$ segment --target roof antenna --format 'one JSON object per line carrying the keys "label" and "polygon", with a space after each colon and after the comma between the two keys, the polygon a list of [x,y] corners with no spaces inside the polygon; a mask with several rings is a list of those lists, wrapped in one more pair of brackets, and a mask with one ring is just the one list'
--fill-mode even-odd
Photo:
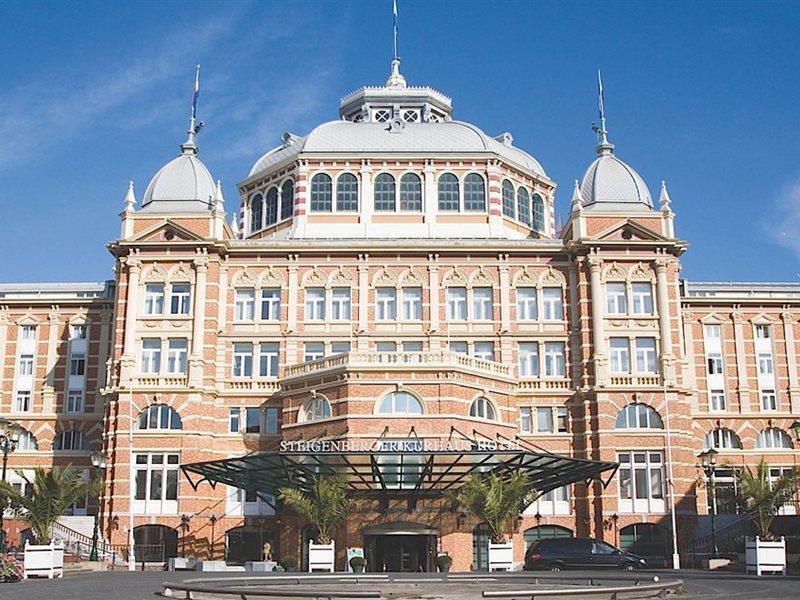
{"label": "roof antenna", "polygon": [[598,82],[598,104],[600,124],[592,123],[592,129],[598,137],[598,141],[597,154],[608,154],[613,153],[614,145],[609,142],[607,136],[604,100],[604,91],[601,74],[599,68],[597,72]]}
{"label": "roof antenna", "polygon": [[196,65],[196,77],[192,96],[191,109],[187,140],[180,146],[184,154],[197,154],[196,136],[204,126],[204,122],[196,123],[198,99],[199,99],[199,82],[200,64]]}
{"label": "roof antenna", "polygon": [[399,72],[400,59],[398,55],[398,47],[397,43],[398,33],[398,15],[397,0],[393,0],[393,58],[391,62],[391,73],[386,82],[386,87],[406,87],[406,83],[405,78]]}

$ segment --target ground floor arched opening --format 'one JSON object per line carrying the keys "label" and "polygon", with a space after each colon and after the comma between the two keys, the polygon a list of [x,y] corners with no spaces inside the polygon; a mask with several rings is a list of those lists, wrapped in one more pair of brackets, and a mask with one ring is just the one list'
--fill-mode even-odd
{"label": "ground floor arched opening", "polygon": [[225,535],[226,561],[241,563],[249,561],[259,561],[264,560],[265,544],[269,544],[268,549],[274,561],[277,554],[274,544],[272,532],[255,525],[246,525],[229,529]]}
{"label": "ground floor arched opening", "polygon": [[369,572],[432,572],[436,571],[437,540],[438,530],[416,523],[400,522],[368,527],[363,530],[365,555]]}
{"label": "ground floor arched opening", "polygon": [[573,531],[567,528],[555,525],[543,525],[530,528],[524,531],[523,536],[526,550],[532,544],[542,539],[561,538],[569,538],[574,536]]}
{"label": "ground floor arched opening", "polygon": [[671,554],[669,531],[661,525],[650,523],[636,523],[622,528],[619,535],[621,549],[638,555],[647,560],[648,564],[656,566],[666,565]]}
{"label": "ground floor arched opening", "polygon": [[162,525],[151,524],[134,527],[134,556],[137,563],[145,562],[164,563],[170,558],[177,557],[178,541],[178,532],[173,528]]}

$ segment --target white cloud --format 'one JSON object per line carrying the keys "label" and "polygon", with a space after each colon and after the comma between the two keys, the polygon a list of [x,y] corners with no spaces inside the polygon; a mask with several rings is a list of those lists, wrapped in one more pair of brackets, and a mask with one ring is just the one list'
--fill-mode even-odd
{"label": "white cloud", "polygon": [[777,243],[791,250],[800,258],[800,175],[794,181],[783,188],[777,200],[777,209],[774,214],[781,216],[766,224],[768,231],[774,238]]}

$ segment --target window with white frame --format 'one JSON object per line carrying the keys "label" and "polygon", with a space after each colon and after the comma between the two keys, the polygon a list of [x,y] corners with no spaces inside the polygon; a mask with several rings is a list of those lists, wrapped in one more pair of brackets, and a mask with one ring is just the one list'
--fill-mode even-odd
{"label": "window with white frame", "polygon": [[656,410],[646,404],[640,403],[634,403],[626,406],[621,410],[616,419],[615,424],[615,429],[663,429],[663,424],[662,419]]}
{"label": "window with white frame", "polygon": [[565,377],[565,344],[562,342],[546,342],[544,346],[544,376],[552,378],[561,378]]}
{"label": "window with white frame", "polygon": [[23,430],[20,435],[17,445],[16,450],[19,451],[34,451],[38,450],[38,443],[36,438],[33,434],[26,430]]}
{"label": "window with white frame", "polygon": [[542,291],[543,319],[548,321],[557,320],[563,320],[564,316],[563,303],[563,292],[561,287],[544,287]]}
{"label": "window with white frame", "polygon": [[397,415],[422,414],[423,410],[421,402],[413,395],[407,392],[401,391],[396,391],[388,394],[383,398],[377,408],[377,414],[386,415]]}
{"label": "window with white frame", "polygon": [[617,458],[620,465],[618,474],[619,490],[619,511],[626,513],[661,513],[665,511],[665,485],[663,457],[662,452],[644,451],[625,451],[617,454]]}
{"label": "window with white frame", "polygon": [[80,413],[84,412],[84,390],[68,390],[66,396],[67,396],[66,409],[66,413]]}
{"label": "window with white frame", "polygon": [[423,351],[423,343],[420,341],[404,341],[402,344],[402,348],[403,352],[410,353],[417,353]]}
{"label": "window with white frame", "polygon": [[259,347],[259,377],[277,378],[279,371],[279,343],[275,342],[268,342],[266,343],[261,343]]}
{"label": "window with white frame", "polygon": [[266,494],[259,492],[254,489],[247,489],[235,488],[228,486],[228,492],[226,504],[226,513],[230,516],[269,516],[274,515],[274,509],[270,504],[274,504],[274,498]]}
{"label": "window with white frame", "polygon": [[725,391],[720,389],[713,389],[709,391],[710,410],[714,412],[719,412],[727,410]]}
{"label": "window with white frame", "polygon": [[623,315],[628,313],[627,300],[627,291],[625,283],[615,282],[610,282],[606,284],[606,296],[607,314],[614,315]]}
{"label": "window with white frame", "polygon": [[634,315],[650,315],[654,314],[654,309],[652,285],[650,282],[635,282],[631,284],[632,307]]}
{"label": "window with white frame", "polygon": [[718,324],[706,324],[704,327],[705,338],[709,340],[717,340],[721,339],[721,326]]}
{"label": "window with white frame", "polygon": [[85,372],[86,362],[85,353],[82,351],[70,350],[70,358],[69,375],[74,376],[84,376]]}
{"label": "window with white frame", "polygon": [[170,315],[181,316],[189,315],[190,311],[190,283],[172,283],[170,291]]}
{"label": "window with white frame", "polygon": [[704,440],[704,448],[713,448],[718,450],[723,449],[741,449],[742,447],[739,437],[731,430],[724,428],[716,428],[707,434]]}
{"label": "window with white frame", "polygon": [[261,319],[265,321],[280,321],[280,315],[281,301],[279,288],[266,288],[261,290]]}
{"label": "window with white frame", "polygon": [[756,339],[763,340],[767,340],[771,338],[771,331],[770,325],[766,324],[759,324],[755,326],[755,331]]}
{"label": "window with white frame", "polygon": [[233,372],[232,374],[234,378],[248,378],[252,377],[253,371],[253,343],[240,342],[233,345]]}
{"label": "window with white frame", "polygon": [[160,373],[161,367],[161,351],[162,344],[161,339],[155,338],[147,338],[142,339],[141,362],[141,366],[140,370],[143,375],[156,375]]}
{"label": "window with white frame", "polygon": [[781,429],[771,427],[765,429],[757,435],[755,447],[758,449],[793,449],[793,444],[791,438]]}
{"label": "window with white frame", "polygon": [[324,357],[325,351],[324,342],[306,342],[304,346],[304,362],[318,360]]}
{"label": "window with white frame", "polygon": [[482,212],[486,210],[486,202],[485,183],[483,177],[476,173],[469,173],[464,180],[464,211],[471,211]]}
{"label": "window with white frame", "polygon": [[137,425],[140,430],[182,430],[182,421],[178,412],[173,408],[165,404],[153,404],[142,410],[139,415]]}
{"label": "window with white frame", "polygon": [[540,406],[538,407],[524,407],[520,408],[520,428],[523,433],[541,434],[568,433],[568,411],[566,406]]}
{"label": "window with white frame", "polygon": [[261,407],[247,407],[245,410],[245,426],[244,433],[249,434],[260,434],[262,430],[262,411]]}
{"label": "window with white frame", "polygon": [[489,321],[493,319],[493,290],[489,287],[475,287],[472,291],[473,320]]}
{"label": "window with white frame", "polygon": [[380,287],[376,289],[376,320],[382,321],[391,320],[396,320],[397,316],[397,292],[396,288],[390,287]]}
{"label": "window with white frame", "polygon": [[773,374],[774,371],[773,358],[771,353],[758,353],[758,371],[760,375],[768,375]]}
{"label": "window with white frame", "polygon": [[393,353],[397,352],[397,343],[393,341],[385,341],[381,342],[376,342],[376,352],[381,353]]}
{"label": "window with white frame", "polygon": [[268,435],[277,435],[279,432],[279,417],[280,409],[276,407],[267,407],[264,412],[264,419],[265,433]]}
{"label": "window with white frame", "polygon": [[773,412],[778,410],[778,405],[777,396],[775,390],[761,390],[761,407],[762,411]]}
{"label": "window with white frame", "polygon": [[239,433],[240,429],[241,417],[241,409],[238,407],[229,408],[229,433]]}
{"label": "window with white frame", "polygon": [[480,397],[474,400],[470,408],[470,416],[493,421],[497,421],[497,413],[491,401],[484,397]]}
{"label": "window with white frame", "polygon": [[460,195],[458,178],[453,173],[443,173],[438,180],[438,205],[439,211],[456,212],[460,210]]}
{"label": "window with white frame", "polygon": [[15,397],[14,408],[14,412],[30,412],[32,405],[32,396],[31,391],[25,390],[17,390]]}
{"label": "window with white frame", "polygon": [[446,300],[447,312],[447,321],[465,321],[467,318],[467,290],[463,287],[448,287]]}
{"label": "window with white frame", "polygon": [[255,316],[255,290],[251,288],[240,288],[235,290],[235,304],[234,319],[238,322],[250,322],[254,320]]}
{"label": "window with white frame", "polygon": [[310,321],[321,321],[325,319],[325,289],[321,287],[312,287],[305,290],[306,295],[305,306],[305,320]]}
{"label": "window with white frame", "polygon": [[532,287],[521,287],[516,289],[517,295],[517,321],[533,321],[538,319],[537,294],[536,288]]}
{"label": "window with white frame", "polygon": [[90,451],[90,445],[88,440],[81,431],[74,430],[66,430],[57,435],[53,443],[53,449],[60,451]]}
{"label": "window with white frame", "polygon": [[34,341],[36,338],[36,333],[37,327],[34,325],[22,325],[20,328],[20,340],[27,341]]}
{"label": "window with white frame", "polygon": [[570,486],[568,485],[554,489],[539,496],[524,512],[527,515],[566,515],[570,514]]}
{"label": "window with white frame", "polygon": [[610,366],[611,372],[617,374],[626,374],[630,373],[630,342],[628,338],[623,338],[613,337],[609,339],[610,352],[609,350]]}
{"label": "window with white frame", "polygon": [[315,421],[332,417],[331,416],[331,408],[330,404],[326,398],[320,395],[316,395],[306,401],[301,408],[299,419],[300,422],[306,422]]}
{"label": "window with white frame", "polygon": [[331,318],[336,321],[349,321],[351,318],[351,287],[336,287],[332,288],[331,309]]}
{"label": "window with white frame", "polygon": [[25,376],[33,376],[34,356],[31,354],[20,354],[18,361],[18,375]]}
{"label": "window with white frame", "polygon": [[721,353],[717,352],[709,352],[707,355],[707,373],[710,375],[721,374],[724,372],[723,365],[723,361]]}
{"label": "window with white frame", "polygon": [[456,354],[465,355],[469,355],[468,343],[465,341],[450,341],[448,347],[449,351]]}
{"label": "window with white frame", "polygon": [[133,512],[137,514],[176,514],[178,506],[178,477],[180,460],[178,454],[157,452],[159,453],[136,453],[134,460],[134,472],[135,490],[133,508]]}
{"label": "window with white frame", "polygon": [[164,284],[148,284],[145,286],[144,305],[144,314],[147,316],[161,316],[164,312],[165,290]]}
{"label": "window with white frame", "polygon": [[475,342],[473,346],[473,357],[484,360],[494,360],[494,343],[490,341],[483,341],[481,342]]}
{"label": "window with white frame", "polygon": [[333,355],[344,354],[350,352],[351,348],[350,342],[333,342],[331,345],[331,354]]}
{"label": "window with white frame", "polygon": [[536,342],[520,342],[518,346],[519,350],[518,356],[519,364],[519,377],[539,377],[540,373],[539,352],[539,344]]}
{"label": "window with white frame", "polygon": [[188,340],[179,338],[177,339],[169,339],[167,345],[167,373],[172,374],[186,374],[187,368]]}
{"label": "window with white frame", "polygon": [[656,351],[656,345],[655,338],[643,337],[635,339],[634,345],[635,347],[636,367],[637,373],[650,374],[654,374],[657,372]]}
{"label": "window with white frame", "polygon": [[75,340],[85,340],[87,336],[87,326],[83,324],[73,324],[70,328],[70,341]]}
{"label": "window with white frame", "polygon": [[417,321],[422,320],[422,288],[418,287],[405,287],[401,289],[402,319],[408,321]]}

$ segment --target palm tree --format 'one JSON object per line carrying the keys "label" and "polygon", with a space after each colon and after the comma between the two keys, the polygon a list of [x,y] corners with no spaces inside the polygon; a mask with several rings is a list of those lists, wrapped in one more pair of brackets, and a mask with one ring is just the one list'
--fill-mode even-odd
{"label": "palm tree", "polygon": [[763,457],[754,470],[748,467],[737,475],[738,483],[737,501],[742,510],[752,518],[761,539],[772,539],[770,528],[774,518],[780,508],[790,500],[797,493],[800,482],[800,469],[793,469],[785,473],[777,480],[770,482],[769,474],[770,468]]}
{"label": "palm tree", "polygon": [[48,471],[40,467],[36,468],[31,478],[22,472],[17,472],[27,483],[27,492],[23,495],[7,482],[0,482],[0,496],[7,498],[13,510],[28,521],[35,540],[40,544],[49,544],[51,540],[51,530],[54,523],[70,506],[83,499],[98,496],[100,489],[100,480],[83,481],[80,472],[70,466],[65,467],[54,467]]}
{"label": "palm tree", "polygon": [[343,477],[314,477],[311,494],[294,488],[280,488],[279,493],[279,499],[290,508],[314,524],[318,530],[317,543],[322,544],[328,544],[331,540],[330,534],[349,514],[351,504],[346,495],[347,482]]}
{"label": "palm tree", "polygon": [[503,543],[507,532],[512,531],[512,521],[518,517],[522,510],[535,499],[535,493],[526,474],[518,471],[504,477],[495,473],[471,475],[463,487],[450,496],[455,505],[471,513],[486,523],[489,528],[493,543]]}

